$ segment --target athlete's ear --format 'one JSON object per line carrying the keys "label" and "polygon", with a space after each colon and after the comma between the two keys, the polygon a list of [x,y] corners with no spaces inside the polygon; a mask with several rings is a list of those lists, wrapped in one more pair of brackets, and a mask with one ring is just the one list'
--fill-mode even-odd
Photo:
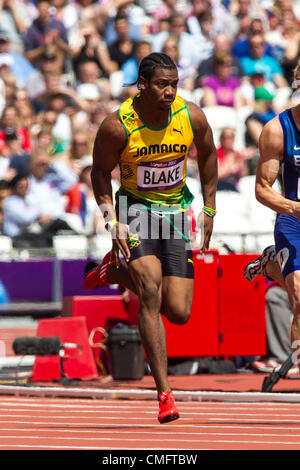
{"label": "athlete's ear", "polygon": [[141,76],[139,78],[139,86],[140,90],[145,90],[147,88],[148,82],[145,77]]}

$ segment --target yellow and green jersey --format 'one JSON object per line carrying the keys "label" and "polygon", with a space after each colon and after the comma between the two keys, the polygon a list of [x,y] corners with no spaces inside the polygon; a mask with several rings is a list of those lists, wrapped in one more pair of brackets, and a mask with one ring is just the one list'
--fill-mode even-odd
{"label": "yellow and green jersey", "polygon": [[184,99],[177,95],[171,107],[170,119],[167,125],[160,129],[152,129],[142,121],[133,108],[133,103],[138,93],[121,104],[119,111],[119,118],[125,130],[127,138],[126,144],[120,155],[121,187],[118,195],[128,194],[141,201],[148,206],[155,204],[169,207],[174,205],[179,206],[187,205],[194,199],[186,185],[186,176],[187,156],[194,137],[194,133],[188,108]]}

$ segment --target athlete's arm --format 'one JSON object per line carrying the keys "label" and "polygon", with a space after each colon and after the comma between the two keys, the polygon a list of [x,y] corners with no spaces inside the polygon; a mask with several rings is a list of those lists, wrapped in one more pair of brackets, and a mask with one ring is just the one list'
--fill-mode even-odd
{"label": "athlete's arm", "polygon": [[[111,172],[119,162],[120,154],[126,143],[126,134],[119,120],[117,111],[116,111],[103,120],[99,128],[95,139],[93,151],[93,164],[91,173],[91,177],[94,195],[97,203],[106,220],[111,220],[116,219],[116,214],[113,205],[113,201],[111,179]],[[113,242],[113,247],[112,252],[118,265],[119,263],[118,251],[120,251],[127,260],[130,256],[130,252],[126,242],[128,229],[119,223],[112,232]]]}
{"label": "athlete's arm", "polygon": [[265,125],[260,136],[259,145],[260,156],[256,172],[256,180],[255,189],[256,199],[261,203],[278,213],[296,216],[300,220],[300,203],[286,198],[273,189],[272,187],[277,178],[283,153],[283,131],[278,117],[277,116]]}
{"label": "athlete's arm", "polygon": [[[200,108],[193,103],[188,103],[188,106],[194,130],[194,141],[197,151],[197,158],[201,184],[204,205],[215,210],[216,206],[216,192],[218,177],[218,161],[216,148],[213,139],[212,131],[204,113]],[[204,215],[204,225],[203,244],[201,250],[202,252],[208,249],[213,227],[213,218],[205,214]]]}

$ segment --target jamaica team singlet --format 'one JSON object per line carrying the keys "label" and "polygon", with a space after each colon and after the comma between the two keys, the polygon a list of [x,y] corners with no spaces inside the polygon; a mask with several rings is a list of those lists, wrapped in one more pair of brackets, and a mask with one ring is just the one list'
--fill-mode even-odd
{"label": "jamaica team singlet", "polygon": [[126,132],[127,142],[120,156],[121,187],[117,196],[127,194],[141,201],[148,206],[152,204],[166,206],[188,206],[194,198],[186,186],[186,177],[187,155],[194,138],[194,133],[187,105],[184,99],[177,95],[171,107],[171,113],[169,123],[161,129],[152,129],[143,122],[133,108],[133,102],[139,95],[139,93],[123,102],[119,110],[119,118]]}

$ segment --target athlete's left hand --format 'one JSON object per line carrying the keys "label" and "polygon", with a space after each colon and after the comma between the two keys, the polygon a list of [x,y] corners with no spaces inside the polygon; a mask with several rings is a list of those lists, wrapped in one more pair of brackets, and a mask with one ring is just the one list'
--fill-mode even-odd
{"label": "athlete's left hand", "polygon": [[204,253],[205,251],[209,249],[210,239],[212,234],[213,228],[213,218],[201,212],[198,217],[197,224],[197,228],[200,234],[201,234],[200,247],[200,253]]}

